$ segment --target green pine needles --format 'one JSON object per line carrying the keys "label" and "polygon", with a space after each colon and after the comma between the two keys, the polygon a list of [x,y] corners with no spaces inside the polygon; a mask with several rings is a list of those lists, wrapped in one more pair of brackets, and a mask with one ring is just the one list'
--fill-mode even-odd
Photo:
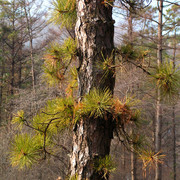
{"label": "green pine needles", "polygon": [[179,96],[180,82],[180,70],[179,72],[178,67],[175,68],[172,61],[170,62],[167,61],[161,64],[157,69],[156,73],[152,76],[156,79],[156,84],[157,88],[159,88],[161,92],[161,96],[164,100],[168,101],[175,100],[175,98]]}
{"label": "green pine needles", "polygon": [[138,155],[143,149],[144,151],[144,148],[149,146],[148,142],[148,138],[142,134],[139,134],[135,132],[133,132],[130,137],[132,139],[133,151],[137,153]]}
{"label": "green pine needles", "polygon": [[54,24],[59,24],[62,26],[60,27],[73,28],[75,26],[76,18],[77,18],[76,9],[76,0],[54,0],[53,3],[54,9],[52,13],[50,21],[56,23]]}
{"label": "green pine needles", "polygon": [[109,174],[112,172],[114,172],[116,170],[116,166],[114,162],[111,157],[112,156],[107,155],[103,158],[101,158],[101,157],[97,159],[94,160],[94,168],[96,171],[97,172],[101,175],[102,175],[103,178],[107,179]]}
{"label": "green pine needles", "polygon": [[24,112],[25,111],[21,110],[20,111],[19,110],[15,116],[14,116],[12,120],[12,124],[17,124],[17,127],[15,128],[20,128],[21,129],[23,125],[25,120],[24,116]]}
{"label": "green pine needles", "polygon": [[126,59],[136,59],[138,55],[137,56],[137,52],[133,49],[132,45],[128,44],[123,46],[122,46],[120,50],[121,50],[121,55]]}
{"label": "green pine needles", "polygon": [[[33,136],[29,134],[17,135],[12,145],[10,156],[12,165],[15,166],[19,166],[19,168],[28,167],[34,163],[44,155],[54,153],[54,137],[57,133],[62,132],[66,129],[72,130],[75,125],[81,120],[85,120],[92,117],[107,120],[107,113],[110,114],[113,121],[116,126],[116,130],[124,127],[130,121],[134,122],[134,119],[138,119],[138,115],[135,115],[135,110],[131,109],[136,102],[128,99],[131,99],[127,97],[125,102],[113,98],[111,92],[107,89],[103,91],[101,90],[93,89],[85,96],[81,102],[77,102],[72,95],[67,96],[64,98],[57,98],[53,100],[47,102],[47,105],[42,109],[39,112],[32,120],[27,120],[23,111],[19,111],[13,119],[12,123],[21,130],[23,126],[26,126],[33,130]],[[98,171],[104,172],[103,176],[107,177],[105,176],[115,168],[110,165],[112,165],[110,157],[108,156],[102,159],[99,159],[95,166]],[[123,130],[118,132],[125,132]]]}
{"label": "green pine needles", "polygon": [[63,130],[71,127],[74,117],[74,99],[71,97],[68,97],[64,98],[57,98],[53,100],[47,102],[47,106],[43,109],[42,108],[41,113],[37,114],[33,119],[32,123],[33,127],[42,131],[43,132],[45,132],[45,129],[48,135],[53,135],[59,132],[59,131],[63,131]]}
{"label": "green pine needles", "polygon": [[103,92],[99,90],[95,89],[94,89],[90,91],[90,93],[85,96],[83,100],[83,110],[84,114],[89,115],[90,117],[94,116],[92,117],[99,118],[97,117],[103,118],[103,117],[105,113],[110,111],[111,110],[112,102],[112,96],[111,92],[107,89]]}
{"label": "green pine needles", "polygon": [[73,96],[74,89],[75,91],[78,87],[78,75],[77,68],[76,67],[72,67],[69,72],[68,85],[68,87],[66,89],[66,94],[70,96]]}
{"label": "green pine needles", "polygon": [[126,45],[121,46],[120,51],[120,53],[122,57],[123,58],[127,61],[131,60],[130,61],[134,60],[132,61],[136,61],[138,62],[138,66],[141,65],[141,66],[144,65],[145,58],[149,52],[148,49],[140,48],[141,47],[135,48],[130,44],[126,44]]}
{"label": "green pine needles", "polygon": [[32,137],[28,134],[19,134],[21,135],[16,135],[11,147],[10,158],[12,166],[17,166],[21,169],[25,167],[29,167],[33,165],[32,164],[38,161],[41,157],[42,156],[40,156],[43,149],[43,136],[34,136]]}
{"label": "green pine needles", "polygon": [[73,60],[75,59],[76,49],[76,42],[75,40],[71,38],[67,38],[62,45],[61,45],[57,43],[52,43],[50,47],[48,48],[47,53],[44,58],[45,59],[43,67],[44,71],[44,76],[47,81],[50,85],[58,84],[63,80],[65,79],[65,74],[68,68],[72,61]]}
{"label": "green pine needles", "polygon": [[73,175],[75,176],[67,177],[66,180],[78,180],[78,174]]}
{"label": "green pine needles", "polygon": [[100,69],[98,70],[103,71],[103,73],[100,83],[102,83],[106,80],[109,75],[110,75],[114,76],[115,74],[115,69],[114,60],[115,62],[114,56],[114,52],[115,54],[114,50],[112,51],[110,56],[105,58],[102,52],[101,51],[102,60],[98,62],[97,63],[97,69]]}
{"label": "green pine needles", "polygon": [[[12,123],[17,125],[17,127],[22,128],[23,125],[28,127],[33,130],[34,137],[30,134],[23,134],[15,136],[14,140],[11,147],[10,156],[11,163],[13,166],[17,166],[21,169],[24,167],[29,167],[43,157],[43,153],[45,158],[47,154],[51,154],[54,145],[53,141],[53,137],[57,132],[61,132],[65,129],[73,128],[73,122],[75,122],[74,118],[75,110],[75,103],[73,97],[67,97],[65,98],[58,98],[54,100],[47,102],[47,106],[43,109],[34,117],[32,121],[28,121],[24,116],[24,112],[22,111],[18,112],[14,118]],[[23,121],[21,120],[23,117]]]}

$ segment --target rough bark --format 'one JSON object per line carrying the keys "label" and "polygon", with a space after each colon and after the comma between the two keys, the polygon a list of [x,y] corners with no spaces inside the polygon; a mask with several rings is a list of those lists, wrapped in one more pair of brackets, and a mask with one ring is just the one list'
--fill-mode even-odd
{"label": "rough bark", "polygon": [[[103,5],[102,0],[77,0],[77,21],[75,30],[78,43],[78,55],[79,65],[78,72],[79,94],[79,99],[80,101],[87,92],[88,94],[90,90],[95,87],[101,89],[109,88],[113,93],[115,78],[113,73],[109,73],[109,75],[102,79],[103,75],[103,70],[97,68],[97,62],[102,62],[104,58],[112,56],[114,47],[113,39],[114,33],[114,22],[112,19],[112,7]],[[113,138],[113,130],[112,119],[110,116],[106,119],[97,119],[88,117],[81,120],[76,126],[74,130],[73,143],[73,148],[71,157],[70,162],[70,175],[72,176],[76,174],[78,175],[78,179],[86,179],[97,180],[106,179],[102,175],[103,172],[98,172],[94,169],[93,164],[94,160],[109,154],[110,150],[111,139]]]}

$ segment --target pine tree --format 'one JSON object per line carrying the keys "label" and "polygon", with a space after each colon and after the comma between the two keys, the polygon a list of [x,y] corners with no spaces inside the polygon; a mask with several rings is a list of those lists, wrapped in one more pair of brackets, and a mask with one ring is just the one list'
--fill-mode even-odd
{"label": "pine tree", "polygon": [[[62,19],[61,28],[68,28],[69,22],[77,21],[75,28],[76,40],[73,38],[66,39],[63,44],[52,44],[48,50],[45,60],[44,68],[45,74],[45,78],[49,80],[51,84],[56,83],[62,84],[67,77],[66,74],[71,73],[73,78],[68,87],[64,98],[59,97],[51,101],[48,101],[46,106],[40,110],[32,120],[28,120],[23,111],[19,111],[13,119],[12,123],[17,125],[20,130],[24,125],[33,130],[33,134],[16,135],[10,154],[12,165],[21,167],[25,166],[28,167],[42,159],[55,154],[55,135],[62,132],[67,129],[73,132],[72,151],[70,155],[70,160],[69,179],[82,179],[105,180],[109,179],[110,173],[116,169],[113,160],[110,156],[110,151],[111,141],[115,135],[126,145],[135,149],[133,149],[143,161],[144,169],[158,163],[162,163],[163,155],[159,155],[159,152],[154,153],[151,149],[146,150],[144,145],[142,149],[142,138],[127,131],[128,125],[138,125],[140,118],[140,111],[137,109],[135,100],[126,96],[123,100],[118,99],[114,97],[115,71],[120,65],[115,63],[115,55],[120,54],[122,59],[126,61],[133,60],[134,66],[142,58],[146,55],[128,45],[119,49],[115,49],[113,40],[114,34],[114,21],[112,18],[112,13],[113,3],[108,1],[96,0],[97,1],[73,0],[66,1],[62,0],[58,0],[54,2],[55,6],[55,13],[57,17]],[[150,72],[140,64],[137,66],[153,79],[157,88],[169,95],[169,96],[176,95],[179,87],[179,82],[178,80],[179,74],[168,62],[158,67],[154,72]],[[77,64],[77,60],[79,64],[77,68],[71,68],[72,63]],[[77,91],[77,97],[73,96]],[[74,15],[77,9],[77,16]]]}

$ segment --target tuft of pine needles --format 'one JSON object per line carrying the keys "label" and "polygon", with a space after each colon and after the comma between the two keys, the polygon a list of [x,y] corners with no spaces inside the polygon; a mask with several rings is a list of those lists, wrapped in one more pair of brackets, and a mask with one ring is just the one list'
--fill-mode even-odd
{"label": "tuft of pine needles", "polygon": [[16,135],[13,143],[12,144],[10,154],[10,158],[12,166],[17,166],[21,169],[25,167],[29,167],[32,166],[33,163],[37,162],[40,158],[40,152],[42,151],[43,143],[43,137],[41,136],[37,136],[31,137],[30,135],[26,134],[18,134],[20,135]]}
{"label": "tuft of pine needles", "polygon": [[112,102],[112,96],[111,92],[107,89],[102,92],[102,91],[95,89],[94,89],[90,91],[90,93],[85,96],[83,100],[83,104],[84,108],[83,109],[83,113],[92,117],[92,116],[96,118],[100,117],[101,119],[105,114],[105,113],[110,111],[111,110]]}
{"label": "tuft of pine needles", "polygon": [[115,75],[115,71],[114,56],[114,50],[113,50],[110,56],[109,56],[105,58],[102,52],[101,51],[102,61],[98,62],[97,63],[97,69],[101,70],[102,72],[103,70],[103,75],[101,79],[101,83],[107,80],[106,79],[111,73],[111,75]]}
{"label": "tuft of pine needles", "polygon": [[53,9],[50,21],[55,23],[56,24],[60,24],[62,28],[64,27],[69,28],[73,28],[75,25],[76,20],[77,16],[76,13],[76,0],[53,0],[53,5],[54,9]]}
{"label": "tuft of pine needles", "polygon": [[161,154],[161,152],[156,153],[154,152],[150,149],[151,150],[142,150],[139,154],[139,158],[142,160],[143,164],[143,168],[145,178],[146,176],[146,172],[148,168],[151,169],[155,169],[156,165],[156,163],[163,164],[163,160],[165,157],[165,155],[163,154]]}
{"label": "tuft of pine needles", "polygon": [[16,128],[21,129],[22,129],[22,127],[25,121],[24,115],[24,111],[22,110],[18,111],[17,113],[13,118],[11,123],[13,124],[17,124]]}
{"label": "tuft of pine needles", "polygon": [[135,98],[130,96],[126,96],[121,102],[119,99],[115,99],[113,100],[112,113],[114,120],[115,118],[117,128],[121,128],[123,126],[131,122],[133,122],[138,125],[141,113],[139,109],[135,108],[135,107],[140,101],[136,99]]}
{"label": "tuft of pine needles", "polygon": [[71,128],[72,125],[73,127],[74,111],[74,107],[75,105],[74,100],[70,95],[69,97],[61,98],[57,98],[53,100],[47,102],[47,106],[43,109],[41,110],[42,112],[37,114],[33,119],[33,121],[32,123],[34,128],[41,130],[43,132],[44,132],[48,124],[48,128],[47,131],[48,135],[55,134],[60,131],[62,131],[65,129]]}
{"label": "tuft of pine needles", "polygon": [[179,96],[180,82],[180,70],[179,72],[178,68],[179,67],[175,68],[172,61],[169,62],[167,61],[163,63],[157,68],[155,75],[154,73],[153,77],[156,81],[156,87],[160,89],[161,94],[161,98],[162,98],[166,101],[170,102],[175,100],[175,98]]}
{"label": "tuft of pine needles", "polygon": [[120,47],[122,48],[120,49],[122,57],[126,59],[132,59],[130,60],[134,59],[137,59],[138,55],[137,53],[133,48],[131,44],[128,44]]}
{"label": "tuft of pine needles", "polygon": [[94,160],[94,168],[96,171],[97,172],[101,175],[102,175],[103,178],[107,179],[107,178],[109,174],[110,173],[115,171],[116,170],[116,166],[110,155],[107,155],[103,158],[101,158],[101,157],[97,159]]}
{"label": "tuft of pine needles", "polygon": [[47,53],[44,58],[45,59],[43,67],[45,73],[44,76],[47,81],[50,85],[58,84],[59,83],[63,80],[65,79],[65,74],[71,62],[74,58],[76,53],[76,41],[71,38],[67,38],[62,45],[61,45],[57,43],[52,43],[48,49],[47,48]]}

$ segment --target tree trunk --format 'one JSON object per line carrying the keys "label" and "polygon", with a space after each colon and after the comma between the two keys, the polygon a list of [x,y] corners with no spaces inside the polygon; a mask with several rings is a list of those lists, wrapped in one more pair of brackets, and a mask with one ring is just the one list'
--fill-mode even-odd
{"label": "tree trunk", "polygon": [[33,50],[33,41],[32,28],[32,24],[31,20],[32,21],[31,17],[30,10],[28,11],[26,6],[27,6],[26,0],[24,0],[24,8],[26,20],[26,24],[27,26],[29,39],[30,45],[30,53],[31,67],[32,83],[32,87],[34,95],[35,95],[35,76],[34,65]]}
{"label": "tree trunk", "polygon": [[[131,156],[131,164],[130,162],[131,166],[131,180],[137,180],[137,167],[136,169],[137,165],[137,161],[136,154],[134,151],[134,144],[133,143],[130,145],[131,149],[130,155],[131,153],[130,158]],[[130,135],[131,133],[134,137],[134,133],[133,128],[135,127],[131,127],[131,132]]]}
{"label": "tree trunk", "polygon": [[133,19],[131,10],[127,11],[129,12],[128,19],[128,34],[130,45],[133,45],[133,26],[132,22],[133,24]]}
{"label": "tree trunk", "polygon": [[[13,96],[14,94],[14,84],[15,76],[14,78],[15,74],[15,39],[13,35],[12,39],[12,43],[11,54],[11,66],[10,70],[11,68],[10,74],[11,72],[10,83],[10,95]],[[12,21],[12,29],[14,33],[15,31],[15,18],[13,18]],[[15,14],[15,5],[13,0],[13,14]]]}
{"label": "tree trunk", "polygon": [[[22,67],[23,53],[23,26],[20,30],[20,42],[19,55],[18,60],[19,58],[18,74],[18,87],[20,90],[22,83]],[[21,5],[21,13],[20,11],[21,14],[21,18],[23,15],[23,8]],[[20,21],[21,25],[23,25],[23,22],[22,17]]]}
{"label": "tree trunk", "polygon": [[[155,152],[158,153],[161,149],[161,136],[162,118],[162,114],[161,99],[161,95],[159,87],[157,90],[157,95],[156,112],[155,129]],[[159,0],[158,8],[159,12],[158,29],[158,34],[157,57],[157,63],[159,67],[162,63],[162,32],[163,24],[162,20],[163,10],[163,0]],[[160,164],[156,161],[155,178],[155,180],[161,180],[162,175],[162,171],[161,164]]]}
{"label": "tree trunk", "polygon": [[[175,112],[175,105],[173,105],[172,113],[172,117],[173,131],[173,179],[176,180],[176,173],[177,175],[176,170],[176,160],[177,162],[176,157],[176,127]],[[175,31],[174,34],[174,45],[173,49],[174,47],[173,52],[173,65],[175,69],[176,66],[176,47],[177,49],[176,44],[176,30],[174,26]]]}
{"label": "tree trunk", "polygon": [[176,128],[175,113],[175,104],[173,107],[172,121],[173,125],[173,180],[176,180],[176,173],[177,175],[176,170]]}
{"label": "tree trunk", "polygon": [[[162,114],[160,100],[160,91],[158,88],[157,93],[157,97],[156,112],[155,130],[155,152],[158,153],[161,149],[161,137],[162,121]],[[161,166],[156,160],[155,176],[155,180],[161,180]]]}
{"label": "tree trunk", "polygon": [[[131,10],[133,10],[131,9],[129,10],[128,11],[128,33],[129,43],[133,49],[133,15]],[[134,146],[132,142],[131,147],[131,153],[130,151],[131,157],[131,180],[135,180],[137,179],[136,176],[136,155],[134,151]],[[130,132],[130,134],[134,134],[134,130],[133,132],[134,127],[131,127]],[[132,93],[134,93],[133,90],[133,83],[132,86]]]}
{"label": "tree trunk", "polygon": [[32,85],[34,94],[35,96],[35,77],[34,64],[33,51],[33,41],[32,36],[28,36],[30,37],[30,53],[31,63],[31,67],[32,81]]}
{"label": "tree trunk", "polygon": [[14,51],[14,46],[12,50],[11,63],[11,72],[10,85],[10,95],[13,96],[14,94],[14,81],[15,67]]}
{"label": "tree trunk", "polygon": [[[114,73],[110,73],[102,81],[103,74],[103,70],[97,69],[97,62],[103,62],[103,55],[105,59],[113,55],[114,44],[113,40],[114,32],[114,22],[112,19],[112,6],[106,6],[103,4],[103,0],[77,0],[77,21],[75,29],[77,39],[78,43],[78,55],[79,65],[78,72],[79,94],[79,100],[81,100],[85,94],[89,93],[92,88],[97,88],[103,90],[106,88],[109,88],[113,94],[113,92],[115,81]],[[70,176],[78,175],[78,179],[97,180],[106,179],[103,176],[103,172],[98,172],[93,168],[93,164],[94,160],[99,158],[104,157],[109,154],[110,150],[111,139],[113,138],[113,126],[112,119],[110,116],[106,119],[101,119],[89,118],[83,119],[78,123],[74,129],[73,144],[73,148],[70,160]]]}
{"label": "tree trunk", "polygon": [[137,167],[136,160],[137,162],[136,154],[133,152],[131,152],[131,180],[137,180],[137,172],[136,165]]}
{"label": "tree trunk", "polygon": [[[12,98],[14,94],[15,82],[15,39],[13,35],[12,40],[11,55],[11,57],[10,61],[11,59],[10,75],[10,91],[11,101],[9,107],[9,113],[10,111],[9,117],[10,121],[12,118],[13,104],[13,100]],[[12,30],[14,34],[15,31],[15,20],[14,16],[15,12],[15,1],[11,2],[13,3],[13,11],[12,26]]]}
{"label": "tree trunk", "polygon": [[[3,81],[4,73],[4,72],[5,65],[4,60],[2,55],[1,64],[1,70],[0,85],[0,125],[1,125],[3,117],[2,114],[3,116],[2,112],[3,104],[2,100],[3,102],[3,87],[4,79]],[[3,56],[3,53],[2,54]]]}
{"label": "tree trunk", "polygon": [[157,0],[160,2],[158,6],[159,15],[158,26],[158,37],[157,50],[158,48],[157,53],[157,61],[158,67],[162,62],[162,50],[163,52],[162,44],[162,40],[163,36],[162,35],[163,23],[162,19],[163,15],[163,0]]}
{"label": "tree trunk", "polygon": [[18,74],[18,87],[20,90],[22,83],[22,58],[21,60],[22,56],[22,52],[21,54],[21,57],[19,57],[19,61]]}

